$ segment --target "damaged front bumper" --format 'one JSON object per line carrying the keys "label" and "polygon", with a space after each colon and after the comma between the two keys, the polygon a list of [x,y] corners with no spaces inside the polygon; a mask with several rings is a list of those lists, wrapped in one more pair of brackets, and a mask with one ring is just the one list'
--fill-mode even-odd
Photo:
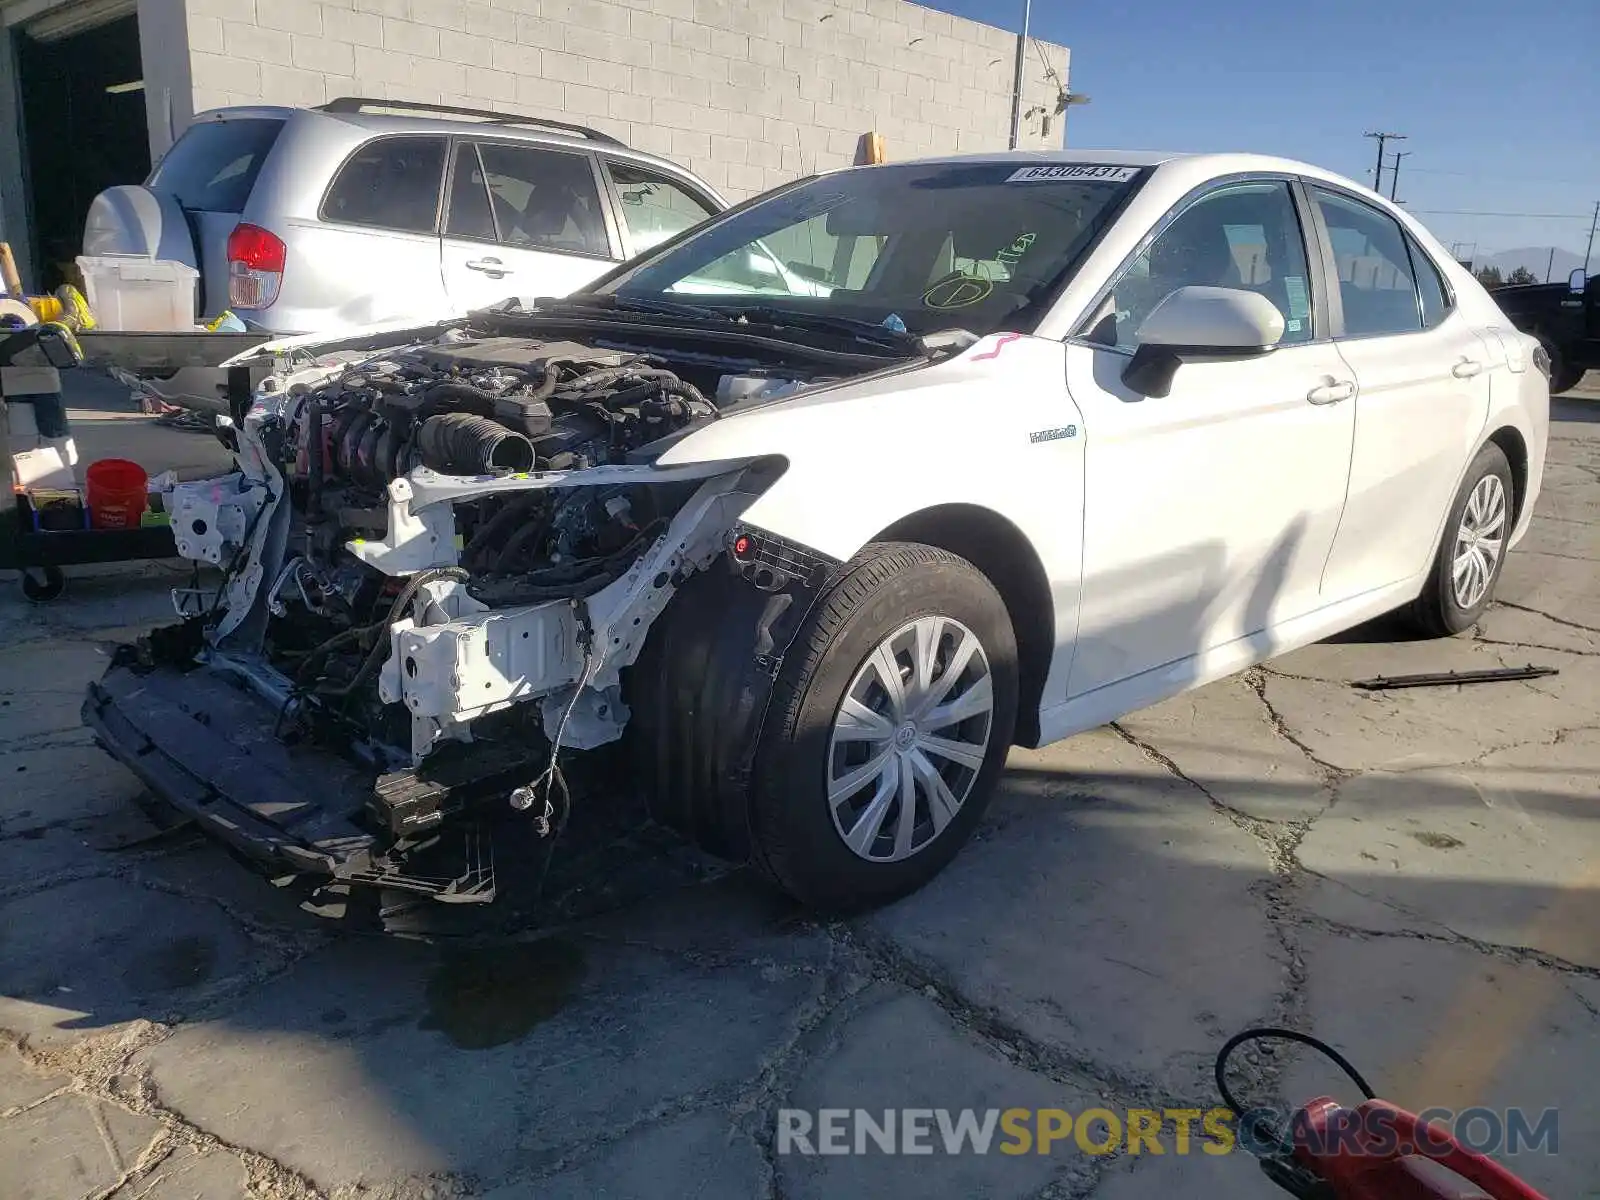
{"label": "damaged front bumper", "polygon": [[299,876],[314,884],[380,888],[446,902],[487,904],[497,894],[492,846],[486,831],[470,820],[441,831],[446,819],[487,795],[501,795],[528,776],[533,757],[479,746],[474,754],[442,754],[417,769],[385,770],[383,764],[307,743],[288,745],[277,736],[281,713],[227,666],[153,662],[147,647],[122,646],[101,680],[90,684],[81,715],[101,746],[139,778],[158,799],[271,874]]}

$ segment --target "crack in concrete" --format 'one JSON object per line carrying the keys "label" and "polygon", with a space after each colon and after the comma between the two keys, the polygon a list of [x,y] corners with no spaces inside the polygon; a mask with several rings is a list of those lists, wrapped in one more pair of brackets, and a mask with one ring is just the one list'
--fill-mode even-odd
{"label": "crack in concrete", "polygon": [[1487,637],[1481,634],[1475,634],[1474,641],[1487,645],[1521,649],[1527,649],[1550,653],[1568,654],[1581,657],[1600,657],[1600,649],[1578,649],[1537,643]]}
{"label": "crack in concrete", "polygon": [[[1354,774],[1320,760],[1289,731],[1264,695],[1264,682],[1255,668],[1245,677],[1261,699],[1275,730],[1319,769],[1330,786],[1329,799],[1316,812],[1294,821],[1270,822],[1240,812],[1219,799],[1152,743],[1142,741],[1114,722],[1111,728],[1173,776],[1205,796],[1211,806],[1264,847],[1271,869],[1271,877],[1251,885],[1249,892],[1259,903],[1278,948],[1285,975],[1284,985],[1274,997],[1266,1024],[1300,1030],[1309,1024],[1307,992],[1309,980],[1304,951],[1296,935],[1304,877],[1297,850],[1316,822],[1336,801],[1331,786]],[[1285,1064],[1280,1056],[1265,1057],[1252,1063],[1241,1056],[1241,1066],[1235,1067],[1233,1075],[1237,1094],[1263,1094],[1283,1103],[1282,1076]]]}
{"label": "crack in concrete", "polygon": [[67,1075],[70,1092],[157,1123],[161,1127],[144,1153],[107,1196],[138,1181],[180,1146],[230,1155],[242,1164],[251,1193],[274,1200],[334,1200],[300,1173],[255,1150],[239,1146],[209,1132],[161,1102],[148,1066],[137,1058],[172,1035],[173,1027],[140,1019],[101,1034],[92,1035],[63,1046],[34,1047],[22,1033],[0,1028],[0,1042],[14,1050],[30,1068],[44,1075]]}
{"label": "crack in concrete", "polygon": [[1494,605],[1538,616],[1557,624],[1591,633],[1600,634],[1600,626],[1593,626],[1552,614],[1536,608],[1504,600],[1496,600]]}
{"label": "crack in concrete", "polygon": [[834,935],[860,956],[873,979],[891,982],[928,998],[957,1026],[980,1043],[997,1051],[1007,1061],[1060,1084],[1083,1089],[1104,1098],[1107,1103],[1130,1107],[1183,1107],[1185,1099],[1167,1094],[1152,1078],[1128,1074],[1039,1040],[997,1011],[977,1004],[963,995],[958,987],[931,964],[921,961],[889,939],[861,929],[841,929]]}
{"label": "crack in concrete", "polygon": [[1119,1164],[1128,1157],[1127,1152],[1120,1147],[1107,1154],[1083,1157],[1062,1168],[1061,1173],[1038,1189],[1027,1195],[1024,1200],[1089,1200],[1096,1193]]}
{"label": "crack in concrete", "polygon": [[1206,798],[1211,808],[1258,842],[1275,871],[1288,870],[1288,863],[1282,856],[1281,831],[1293,828],[1294,822],[1276,822],[1254,816],[1222,800],[1203,784],[1190,776],[1172,759],[1152,743],[1139,737],[1118,722],[1112,722],[1108,727],[1121,738],[1163,769],[1168,775],[1193,788]]}
{"label": "crack in concrete", "polygon": [[[1444,932],[1402,929],[1391,930],[1377,929],[1335,920],[1312,913],[1302,913],[1299,924],[1341,936],[1373,940],[1400,940],[1449,945],[1475,951],[1483,956],[1517,964],[1533,966],[1565,976],[1600,980],[1600,968],[1573,962],[1535,947],[1492,942],[1468,935],[1435,921],[1428,922]],[[1392,909],[1392,905],[1352,888],[1357,895]]]}
{"label": "crack in concrete", "polygon": [[[786,1034],[772,1047],[755,1074],[745,1084],[730,1107],[731,1125],[751,1141],[761,1157],[766,1182],[765,1200],[786,1200],[787,1194],[776,1145],[777,1110],[812,1057],[806,1051],[805,1042],[833,1016],[866,989],[869,981],[852,970],[846,961],[846,946],[832,930],[824,930],[829,948],[828,959],[820,973],[816,990],[797,1011]],[[836,1046],[831,1041],[818,1057],[823,1057]]]}
{"label": "crack in concrete", "polygon": [[1269,725],[1278,736],[1294,747],[1323,774],[1326,782],[1335,783],[1351,776],[1352,772],[1320,758],[1289,726],[1287,721],[1272,703],[1266,693],[1266,677],[1269,672],[1258,666],[1245,672],[1243,678],[1257,696],[1266,712]]}

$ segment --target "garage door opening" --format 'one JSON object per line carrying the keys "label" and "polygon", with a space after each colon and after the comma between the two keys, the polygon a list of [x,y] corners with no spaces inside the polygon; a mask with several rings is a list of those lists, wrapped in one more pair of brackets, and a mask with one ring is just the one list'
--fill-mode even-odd
{"label": "garage door opening", "polygon": [[46,290],[76,279],[74,260],[80,252],[85,216],[95,195],[109,186],[143,182],[150,165],[137,17],[131,15],[57,40],[41,40],[26,31],[17,32],[16,58],[22,103],[25,179],[32,224],[32,286]]}

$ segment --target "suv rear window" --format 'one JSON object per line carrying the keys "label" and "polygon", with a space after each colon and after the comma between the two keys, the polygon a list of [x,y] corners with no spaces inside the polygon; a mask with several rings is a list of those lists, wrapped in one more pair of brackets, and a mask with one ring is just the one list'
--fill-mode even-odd
{"label": "suv rear window", "polygon": [[321,216],[324,220],[371,226],[400,231],[423,233],[435,231],[446,156],[446,138],[429,136],[402,136],[376,139],[357,150],[338,172],[323,203]]}
{"label": "suv rear window", "polygon": [[171,148],[151,176],[148,186],[172,194],[186,210],[242,214],[261,168],[284,126],[283,120],[266,118],[242,119],[204,122],[191,126]]}

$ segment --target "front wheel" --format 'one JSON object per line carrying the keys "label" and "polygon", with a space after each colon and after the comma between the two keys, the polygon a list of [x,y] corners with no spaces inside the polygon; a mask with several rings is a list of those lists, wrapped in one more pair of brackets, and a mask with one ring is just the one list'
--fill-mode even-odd
{"label": "front wheel", "polygon": [[886,543],[870,545],[849,564],[803,625],[786,659],[758,748],[750,819],[756,861],[780,887],[811,907],[830,912],[853,911],[887,902],[920,888],[951,860],[973,831],[998,781],[1014,732],[1017,698],[1016,639],[1004,604],[991,582],[966,560],[930,546]]}
{"label": "front wheel", "polygon": [[1413,605],[1413,616],[1425,632],[1437,636],[1453,635],[1471,627],[1488,607],[1501,571],[1513,523],[1513,479],[1507,458],[1499,447],[1491,442],[1480,450],[1470,466],[1448,518],[1428,583]]}

